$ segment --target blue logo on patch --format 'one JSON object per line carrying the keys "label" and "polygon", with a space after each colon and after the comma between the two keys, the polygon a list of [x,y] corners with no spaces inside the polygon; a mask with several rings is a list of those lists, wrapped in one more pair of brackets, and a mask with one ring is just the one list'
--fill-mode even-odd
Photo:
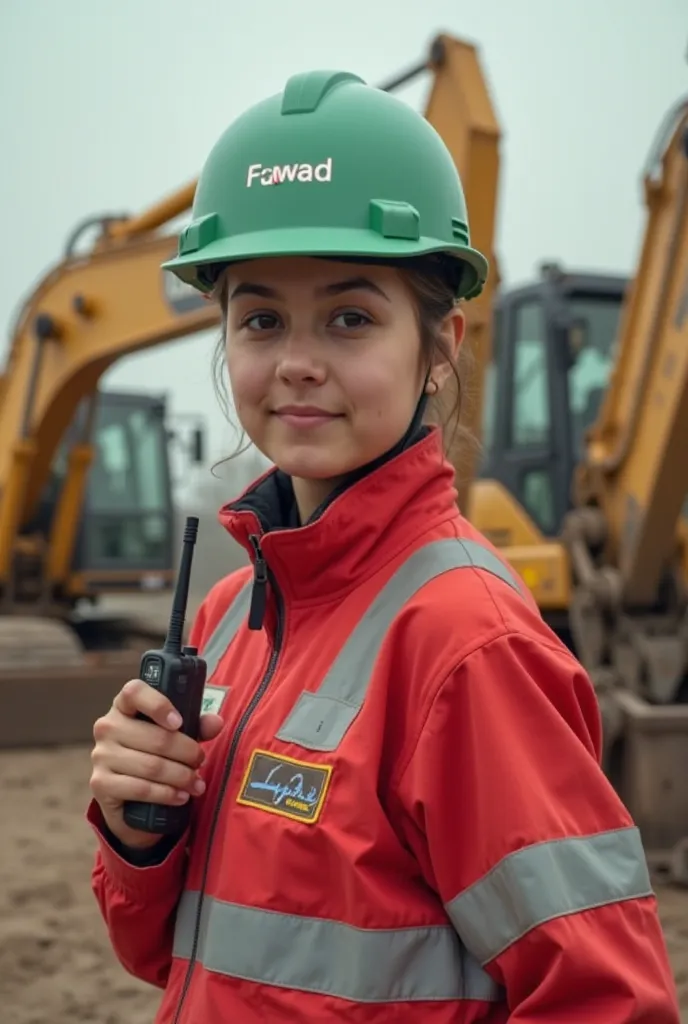
{"label": "blue logo on patch", "polygon": [[258,808],[296,820],[312,823],[319,818],[330,781],[332,766],[309,763],[255,749],[251,757],[237,800],[241,804]]}

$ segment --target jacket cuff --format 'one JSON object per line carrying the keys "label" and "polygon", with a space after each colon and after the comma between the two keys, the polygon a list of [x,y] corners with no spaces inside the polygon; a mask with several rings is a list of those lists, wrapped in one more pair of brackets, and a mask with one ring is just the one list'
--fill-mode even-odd
{"label": "jacket cuff", "polygon": [[129,847],[119,841],[110,830],[105,822],[99,804],[93,799],[87,808],[86,819],[91,826],[98,841],[98,851],[105,873],[123,888],[133,893],[145,894],[150,900],[151,888],[156,889],[158,881],[165,891],[169,891],[169,879],[180,871],[186,856],[186,832],[180,836],[163,836],[154,847],[142,850]]}

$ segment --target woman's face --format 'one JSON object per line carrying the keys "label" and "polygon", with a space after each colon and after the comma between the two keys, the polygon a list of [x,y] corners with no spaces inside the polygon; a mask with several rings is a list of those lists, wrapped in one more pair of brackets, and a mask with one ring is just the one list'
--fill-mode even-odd
{"label": "woman's face", "polygon": [[[281,257],[247,261],[229,268],[225,285],[227,304],[226,352],[230,383],[239,420],[251,440],[269,460],[294,478],[332,483],[384,453],[404,435],[413,415],[426,377],[415,302],[401,274],[393,268],[331,262],[307,257]],[[451,370],[448,365],[433,367],[432,376],[440,388]],[[460,342],[463,322],[460,330],[452,327],[449,334]]]}

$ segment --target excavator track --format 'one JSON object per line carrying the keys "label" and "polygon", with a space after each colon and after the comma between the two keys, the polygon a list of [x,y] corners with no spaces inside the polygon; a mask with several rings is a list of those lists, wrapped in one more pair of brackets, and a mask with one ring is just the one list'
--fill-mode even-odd
{"label": "excavator track", "polygon": [[94,721],[107,711],[116,693],[126,680],[138,674],[139,656],[133,648],[104,651],[89,651],[85,649],[74,630],[65,622],[50,618],[11,615],[0,619],[0,749],[85,743],[91,738]]}
{"label": "excavator track", "polygon": [[71,668],[85,665],[85,652],[73,630],[59,620],[32,616],[10,616],[5,618],[0,618],[0,677],[15,669],[37,668],[44,669],[57,665]]}

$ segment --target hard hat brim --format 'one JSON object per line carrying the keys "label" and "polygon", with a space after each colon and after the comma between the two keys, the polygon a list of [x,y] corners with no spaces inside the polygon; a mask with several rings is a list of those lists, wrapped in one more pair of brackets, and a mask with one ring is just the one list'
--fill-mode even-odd
{"label": "hard hat brim", "polygon": [[430,237],[421,237],[414,240],[384,237],[372,230],[353,228],[294,227],[254,232],[213,241],[194,252],[188,252],[164,262],[161,268],[172,273],[185,283],[205,293],[212,291],[212,286],[199,271],[203,266],[263,258],[288,256],[369,257],[378,260],[402,260],[406,257],[416,257],[440,252],[463,262],[468,272],[462,274],[457,298],[472,298],[481,293],[488,271],[488,262],[481,253],[467,246],[455,245]]}

